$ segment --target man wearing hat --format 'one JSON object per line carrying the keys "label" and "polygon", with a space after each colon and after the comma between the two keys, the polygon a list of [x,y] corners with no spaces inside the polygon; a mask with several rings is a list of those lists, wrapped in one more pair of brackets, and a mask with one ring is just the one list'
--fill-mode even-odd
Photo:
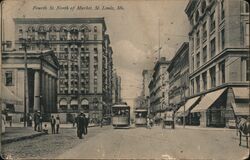
{"label": "man wearing hat", "polygon": [[81,113],[78,115],[76,123],[77,123],[77,135],[79,138],[80,139],[84,138],[82,136],[85,130],[85,120],[83,112],[79,112]]}
{"label": "man wearing hat", "polygon": [[37,131],[38,130],[38,126],[40,121],[40,111],[35,111],[34,116],[34,130]]}

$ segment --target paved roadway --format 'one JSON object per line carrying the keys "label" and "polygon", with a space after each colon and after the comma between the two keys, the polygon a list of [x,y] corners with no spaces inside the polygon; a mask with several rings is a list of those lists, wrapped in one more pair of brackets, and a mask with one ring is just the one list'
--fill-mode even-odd
{"label": "paved roadway", "polygon": [[[248,148],[238,146],[238,138],[236,135],[235,130],[221,129],[203,129],[205,130],[197,129],[188,129],[178,128],[174,130],[168,129],[162,129],[159,127],[155,127],[152,129],[141,128],[119,129],[114,129],[108,125],[102,128],[92,128],[87,136],[78,144],[74,147],[60,154],[57,158],[68,159],[116,159],[182,159],[223,159],[228,160],[230,159],[235,160],[242,159],[248,155]],[[55,158],[54,156],[49,158]]]}

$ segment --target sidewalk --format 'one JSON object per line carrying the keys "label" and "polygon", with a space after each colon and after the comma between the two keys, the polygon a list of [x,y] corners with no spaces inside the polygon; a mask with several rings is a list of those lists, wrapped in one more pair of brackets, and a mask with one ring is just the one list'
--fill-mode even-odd
{"label": "sidewalk", "polygon": [[[46,133],[34,131],[34,128],[32,127],[22,127],[24,126],[23,123],[12,123],[12,127],[9,127],[8,123],[5,129],[7,131],[3,134],[2,135],[1,143],[4,144],[5,144],[22,140],[33,138],[39,136],[43,135]],[[74,128],[72,124],[60,124],[60,128],[73,129],[77,127],[75,126]],[[51,127],[49,122],[44,122],[43,125],[44,127],[44,124],[47,124],[49,131],[51,130]],[[95,127],[98,125],[92,124],[90,124],[89,127]]]}
{"label": "sidewalk", "polygon": [[32,127],[6,127],[6,132],[3,134],[2,135],[1,143],[4,144],[5,144],[18,141],[32,138],[46,134],[42,132],[38,132],[34,131]]}
{"label": "sidewalk", "polygon": [[221,128],[209,127],[205,127],[195,126],[185,125],[185,128],[182,126],[184,125],[179,125],[175,124],[175,128],[176,128],[189,129],[204,130],[219,131],[233,131],[236,129],[225,128]]}

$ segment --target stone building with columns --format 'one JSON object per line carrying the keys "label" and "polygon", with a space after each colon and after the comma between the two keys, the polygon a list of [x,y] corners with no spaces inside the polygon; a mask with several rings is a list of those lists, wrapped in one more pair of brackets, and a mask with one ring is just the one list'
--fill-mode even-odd
{"label": "stone building with columns", "polygon": [[[56,57],[52,51],[28,51],[27,54],[27,90],[26,94],[27,100],[27,113],[33,113],[37,110],[40,110],[42,114],[46,117],[53,113],[57,113],[57,91],[57,73],[59,68],[59,64]],[[2,69],[3,85],[14,95],[19,98],[24,102],[25,95],[24,84],[25,67],[24,56],[25,51],[4,51],[2,54]],[[7,108],[8,114],[12,116],[12,122],[19,122],[23,120],[24,114],[24,103],[16,104],[10,103],[6,103],[5,110]]]}
{"label": "stone building with columns", "polygon": [[185,11],[188,17],[190,23],[189,42],[189,69],[190,91],[190,98],[197,97],[201,97],[201,100],[191,111],[194,117],[198,117],[200,126],[216,126],[223,127],[227,126],[229,120],[233,120],[239,116],[245,116],[249,115],[249,107],[248,103],[249,95],[249,89],[248,87],[250,78],[249,69],[250,64],[249,55],[249,4],[243,0],[190,0],[186,7]]}
{"label": "stone building with columns", "polygon": [[15,48],[19,50],[24,50],[19,40],[23,37],[31,41],[28,50],[36,50],[49,48],[53,50],[60,64],[60,68],[58,73],[57,104],[57,108],[62,122],[71,122],[76,114],[82,111],[88,115],[91,120],[97,121],[107,114],[112,103],[112,56],[113,52],[110,43],[109,35],[106,32],[106,26],[104,18],[25,18],[14,18],[16,38]]}

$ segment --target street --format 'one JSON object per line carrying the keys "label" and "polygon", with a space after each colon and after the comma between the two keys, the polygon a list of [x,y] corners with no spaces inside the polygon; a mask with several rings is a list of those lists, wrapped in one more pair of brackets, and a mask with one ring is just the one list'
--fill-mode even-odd
{"label": "street", "polygon": [[242,159],[248,155],[248,149],[245,147],[239,147],[238,142],[239,142],[235,130],[223,129],[215,129],[211,128],[207,129],[191,129],[178,127],[174,130],[168,129],[163,129],[159,126],[156,126],[151,129],[130,127],[130,129],[114,129],[110,126],[104,126],[103,128],[97,127],[89,128],[89,134],[83,139],[77,139],[75,129],[70,128],[62,129],[60,134],[51,135],[51,134],[24,141],[16,142],[4,145],[3,146],[3,151],[5,154],[9,154],[16,158],[35,158],[84,159],[98,158],[99,159],[150,159],[229,159],[235,160]]}

